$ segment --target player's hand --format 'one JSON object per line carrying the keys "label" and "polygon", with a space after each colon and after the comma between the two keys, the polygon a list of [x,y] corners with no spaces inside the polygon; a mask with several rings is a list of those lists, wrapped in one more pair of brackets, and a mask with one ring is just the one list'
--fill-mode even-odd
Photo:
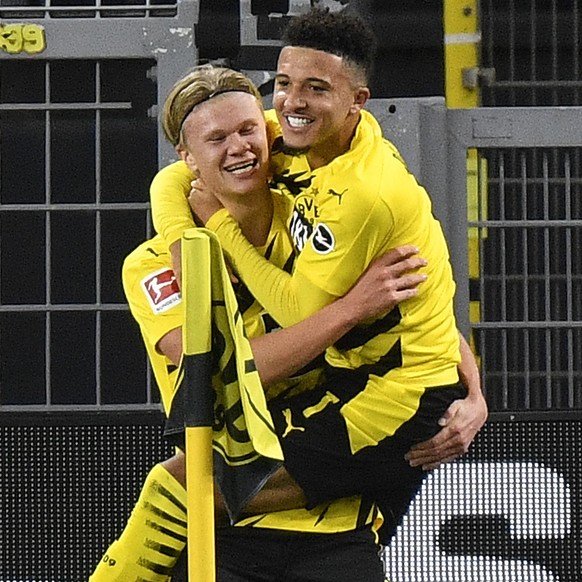
{"label": "player's hand", "polygon": [[420,466],[425,470],[435,469],[441,464],[451,461],[466,453],[475,437],[486,421],[488,414],[488,409],[485,399],[479,395],[459,400],[453,402],[439,421],[439,425],[443,427],[439,433],[429,440],[414,446],[405,456],[411,466]]}
{"label": "player's hand", "polygon": [[359,322],[388,312],[401,302],[418,294],[418,286],[427,279],[426,274],[417,271],[427,265],[427,260],[417,256],[419,249],[411,245],[406,245],[391,250],[371,263],[369,267],[350,291],[343,299],[347,307]]}
{"label": "player's hand", "polygon": [[197,178],[191,182],[191,188],[188,200],[191,208],[197,218],[203,225],[218,211],[223,208],[223,205],[209,189],[201,178]]}

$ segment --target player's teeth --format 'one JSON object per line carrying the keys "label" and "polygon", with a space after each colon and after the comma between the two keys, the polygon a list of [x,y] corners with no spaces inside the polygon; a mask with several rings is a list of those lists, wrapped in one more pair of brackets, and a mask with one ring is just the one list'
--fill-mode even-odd
{"label": "player's teeth", "polygon": [[253,166],[253,162],[232,168],[229,168],[228,171],[232,173],[239,173],[243,172],[247,170]]}
{"label": "player's teeth", "polygon": [[294,117],[289,116],[287,119],[288,122],[291,127],[303,127],[311,123],[312,121],[308,119],[304,118]]}

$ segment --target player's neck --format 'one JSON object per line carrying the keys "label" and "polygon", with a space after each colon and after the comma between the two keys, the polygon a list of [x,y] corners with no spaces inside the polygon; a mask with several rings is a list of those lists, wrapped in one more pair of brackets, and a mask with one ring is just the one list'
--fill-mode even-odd
{"label": "player's neck", "polygon": [[228,205],[228,209],[231,214],[238,222],[245,237],[255,246],[262,246],[266,242],[271,225],[273,214],[273,200],[272,195],[268,187],[253,194],[231,200]]}
{"label": "player's neck", "polygon": [[320,142],[311,146],[305,155],[312,171],[328,164],[336,158],[346,153],[350,149],[352,140],[354,136],[359,119],[359,117],[350,120],[346,120],[346,123],[340,131],[329,136]]}

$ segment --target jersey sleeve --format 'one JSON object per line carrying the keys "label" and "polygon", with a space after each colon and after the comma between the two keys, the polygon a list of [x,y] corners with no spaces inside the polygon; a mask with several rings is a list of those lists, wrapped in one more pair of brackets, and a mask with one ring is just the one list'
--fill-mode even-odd
{"label": "jersey sleeve", "polygon": [[195,225],[187,198],[190,191],[190,184],[193,178],[192,173],[186,164],[182,161],[178,161],[160,170],[153,180],[150,189],[150,196],[153,226],[156,232],[162,236],[168,246],[180,239],[184,230],[195,227]]}
{"label": "jersey sleeve", "polygon": [[337,298],[314,286],[309,280],[299,273],[290,274],[270,263],[249,243],[236,222],[224,208],[211,217],[206,226],[217,234],[223,248],[234,268],[257,300],[275,320],[280,326],[287,327],[301,321]]}
{"label": "jersey sleeve", "polygon": [[138,324],[147,347],[157,351],[157,345],[162,338],[172,330],[182,326],[183,318],[181,296],[178,288],[174,286],[167,286],[161,301],[156,302],[148,292],[148,280],[160,275],[170,280],[173,274],[169,265],[161,256],[147,253],[142,244],[125,259],[122,269],[122,281],[125,295],[132,315]]}

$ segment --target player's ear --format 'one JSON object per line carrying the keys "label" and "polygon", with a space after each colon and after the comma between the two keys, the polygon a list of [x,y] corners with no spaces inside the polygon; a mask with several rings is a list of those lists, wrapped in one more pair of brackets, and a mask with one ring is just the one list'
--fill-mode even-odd
{"label": "player's ear", "polygon": [[353,104],[351,108],[352,113],[358,113],[365,105],[370,96],[370,91],[368,87],[361,86],[356,89],[354,93],[354,100]]}
{"label": "player's ear", "polygon": [[198,169],[193,157],[191,153],[187,149],[187,148],[182,145],[178,145],[175,149],[178,155],[187,165],[193,173],[197,176],[198,174]]}
{"label": "player's ear", "polygon": [[184,161],[186,161],[186,157],[188,153],[186,149],[183,145],[179,144],[175,146],[175,150],[179,157]]}

